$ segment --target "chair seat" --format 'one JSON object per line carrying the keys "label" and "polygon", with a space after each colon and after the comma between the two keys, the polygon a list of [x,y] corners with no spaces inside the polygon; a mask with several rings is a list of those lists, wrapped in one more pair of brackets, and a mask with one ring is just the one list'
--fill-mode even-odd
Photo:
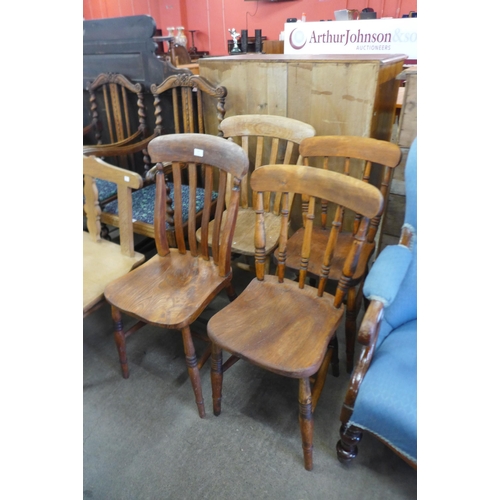
{"label": "chair seat", "polygon": [[321,297],[317,297],[317,289],[307,286],[302,290],[297,287],[297,283],[287,279],[280,283],[277,276],[266,275],[264,282],[255,278],[240,295],[220,312],[214,315],[208,323],[207,332],[212,341],[223,349],[256,365],[282,375],[295,378],[309,377],[317,372],[325,355],[329,342],[341,320],[344,308],[333,309],[333,296],[326,293]]}
{"label": "chair seat", "polygon": [[190,253],[182,254],[176,249],[170,249],[170,253],[163,257],[156,255],[139,268],[107,286],[104,293],[106,300],[122,311],[146,322],[155,325],[175,329],[180,329],[192,323],[214,297],[214,291],[218,292],[223,289],[231,278],[231,273],[224,277],[218,275],[219,269],[211,260],[206,260],[201,257],[192,257]]}
{"label": "chair seat", "polygon": [[[311,247],[311,252],[308,267],[308,273],[315,276],[320,276],[324,252],[327,246],[330,230],[315,226],[312,232],[312,240],[314,243]],[[343,264],[349,252],[354,238],[351,233],[340,233],[337,241],[329,275],[330,280],[338,281],[341,277]],[[299,270],[301,262],[301,251],[304,234],[304,228],[300,228],[287,240],[287,255],[286,266],[292,269]],[[363,277],[363,271],[367,268],[367,263],[375,247],[375,243],[365,243],[361,252],[356,270],[352,278],[353,282]],[[278,258],[276,251],[275,258]]]}
{"label": "chair seat", "polygon": [[[99,203],[107,202],[106,201],[117,196],[117,184],[110,181],[95,178],[95,182],[98,192],[98,199]],[[83,200],[85,204],[85,197],[84,195]]]}
{"label": "chair seat", "polygon": [[132,269],[144,261],[145,257],[143,255],[136,252],[134,257],[130,257],[126,256],[121,253],[120,245],[106,240],[102,240],[97,243],[91,240],[89,233],[83,231],[83,312],[84,314],[102,299],[106,285],[118,278],[126,274]]}
{"label": "chair seat", "polygon": [[378,436],[405,456],[416,463],[417,459],[417,320],[412,320],[402,325],[391,332],[376,351],[371,364],[360,387],[353,413],[348,423],[369,431]]}
{"label": "chair seat", "polygon": [[[255,220],[256,216],[253,208],[243,208],[239,207],[232,247],[232,252],[244,255],[253,256],[255,253],[255,242],[254,238],[255,232]],[[280,231],[281,217],[265,211],[264,216],[264,220],[266,235],[265,253],[267,254],[273,251],[277,247]],[[212,246],[213,221],[211,221],[209,227],[208,244]],[[201,241],[201,229],[198,229],[196,235],[198,241]],[[222,222],[224,224],[227,212],[224,212]]]}
{"label": "chair seat", "polygon": [[[132,193],[132,216],[134,222],[138,221],[146,224],[153,225],[154,221],[154,204],[156,193],[156,184],[151,184]],[[182,185],[182,219],[184,223],[188,220],[189,212],[189,187],[186,185]],[[196,191],[196,212],[202,211],[204,204],[204,189],[198,188]],[[114,200],[103,207],[103,212],[114,215],[118,215],[118,201]],[[170,189],[171,195],[173,201],[173,183],[167,183]],[[213,192],[211,198],[213,202],[217,198],[217,193]],[[175,205],[172,200],[172,210],[175,210]],[[167,229],[171,227],[167,221],[166,226]]]}

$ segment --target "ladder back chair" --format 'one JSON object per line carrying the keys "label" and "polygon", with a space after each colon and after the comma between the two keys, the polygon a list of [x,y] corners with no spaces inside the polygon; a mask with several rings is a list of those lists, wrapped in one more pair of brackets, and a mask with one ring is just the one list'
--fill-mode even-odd
{"label": "ladder back chair", "polygon": [[[126,353],[125,339],[147,323],[165,328],[181,331],[186,358],[187,367],[200,417],[205,415],[199,371],[210,355],[210,344],[201,358],[197,359],[191,334],[190,326],[219,292],[225,289],[230,299],[236,296],[231,284],[231,246],[240,194],[239,185],[248,168],[248,160],[244,151],[237,145],[229,142],[222,138],[203,134],[170,134],[153,139],[147,149],[157,167],[154,229],[157,254],[136,270],[108,285],[105,290],[105,298],[111,305],[115,336],[123,377],[128,379],[129,369]],[[173,201],[180,207],[183,194],[180,181],[182,169],[186,167],[189,173],[188,214],[188,235],[186,243],[182,222],[182,215],[179,210],[174,213],[176,248],[170,248],[166,233],[166,208],[170,203],[164,178],[163,165],[166,161],[170,164],[173,174]],[[202,240],[198,248],[195,234],[196,226],[197,168],[202,163],[205,169],[204,184],[205,201],[202,213]],[[218,193],[215,215],[215,228],[218,244],[213,247],[213,256],[209,256],[208,237],[208,223],[211,215],[210,198],[215,187]],[[224,196],[228,175],[232,174],[232,195],[228,208],[228,215],[223,224]],[[122,312],[135,318],[139,321],[127,331],[123,332]]]}
{"label": "ladder back chair", "polygon": [[[340,323],[344,310],[343,302],[349,281],[354,272],[369,231],[370,220],[380,212],[383,204],[382,194],[375,187],[344,175],[311,167],[291,165],[267,165],[255,171],[250,179],[251,187],[257,192],[255,233],[256,277],[238,297],[209,320],[207,330],[212,343],[212,372],[213,410],[215,415],[220,415],[223,372],[238,359],[243,359],[274,373],[299,380],[299,416],[305,469],[312,470],[313,413],[324,384],[332,351],[331,342]],[[341,280],[334,296],[324,291],[329,269],[328,263],[334,250],[338,235],[338,227],[331,228],[329,242],[324,254],[325,266],[316,288],[306,284],[307,265],[310,252],[313,220],[308,217],[301,255],[305,265],[297,282],[285,277],[288,233],[289,206],[288,197],[294,193],[308,195],[308,214],[313,214],[316,200],[325,199],[354,210],[362,216],[344,264]],[[278,267],[276,275],[265,275],[265,255],[264,192],[273,191],[282,193]],[[223,350],[232,354],[223,365]],[[312,390],[310,377],[315,377]]]}
{"label": "ladder back chair", "polygon": [[[204,107],[213,106],[217,109],[217,119],[219,124],[223,120],[225,112],[224,104],[227,91],[225,87],[213,85],[201,76],[188,74],[171,75],[158,85],[152,84],[151,89],[154,98],[155,116],[155,127],[154,132],[150,139],[141,143],[141,147],[147,147],[152,138],[164,135],[173,126],[174,134],[191,133],[205,133],[205,122]],[[146,176],[145,185],[142,189],[133,193],[133,204],[134,232],[150,238],[155,238],[154,223],[154,206],[156,194],[156,184],[154,180],[157,167],[152,167]],[[183,195],[178,204],[175,200],[171,208],[175,211],[176,207],[181,207],[182,218],[181,222],[187,236],[188,212],[188,177],[187,172],[184,168],[182,173]],[[212,215],[215,208],[215,199],[207,200],[204,195],[202,184],[204,172],[200,165],[198,178],[199,180],[196,210],[198,214],[197,223],[199,228],[204,201],[208,201],[212,209]],[[119,215],[118,204],[115,200],[103,206],[102,222],[111,225],[116,225]],[[166,225],[168,230],[167,235],[171,247],[176,245],[173,222],[172,218],[167,218]],[[165,175],[168,180],[167,186],[170,191],[173,187],[171,169],[165,168]],[[168,123],[168,129],[164,126],[167,116],[174,121]],[[167,113],[171,101],[171,113]],[[111,147],[106,153],[114,153]]]}
{"label": "ladder back chair", "polygon": [[[297,120],[285,117],[270,115],[240,115],[226,118],[222,122],[220,126],[223,135],[230,140],[240,143],[247,154],[250,162],[249,173],[242,179],[240,204],[232,248],[232,253],[253,257],[255,252],[254,239],[255,215],[254,209],[256,196],[251,189],[249,179],[252,172],[267,164],[291,164],[294,160],[298,165],[302,163],[302,159],[298,151],[298,147],[302,140],[315,135],[315,129],[310,125]],[[280,230],[280,211],[281,193],[267,192],[264,199],[264,223],[266,227],[266,273],[269,269],[270,255],[277,246]],[[213,222],[209,226],[209,245],[212,240]],[[289,209],[293,204],[293,193],[289,198]],[[238,263],[239,267],[249,268],[248,264]],[[197,238],[201,239],[201,230],[197,231]]]}
{"label": "ladder back chair", "polygon": [[[313,165],[324,170],[335,170],[346,176],[356,177],[368,184],[373,169],[376,164],[381,167],[380,180],[377,185],[384,199],[382,210],[371,219],[366,243],[360,255],[355,272],[349,279],[346,306],[345,332],[346,338],[346,366],[348,374],[352,371],[354,359],[354,349],[356,330],[356,319],[361,307],[362,297],[362,285],[366,276],[370,259],[374,253],[376,245],[376,235],[387,204],[393,170],[400,162],[402,152],[396,144],[371,138],[351,136],[318,136],[301,141],[300,150],[305,165]],[[316,279],[323,275],[324,265],[323,256],[328,244],[330,232],[329,226],[338,228],[337,244],[329,262],[328,278],[334,285],[340,282],[345,261],[359,225],[360,215],[341,206],[330,203],[326,199],[322,200],[315,213],[308,213],[308,197],[304,196],[302,202],[303,225],[289,239],[287,249],[287,267],[300,274],[304,273],[305,266],[302,255],[303,241],[306,230],[306,222],[311,217],[315,222],[311,229],[311,242],[307,273],[310,278]],[[339,374],[338,352],[336,348],[333,359],[333,371],[335,375]],[[275,260],[280,257],[276,249],[274,256]]]}
{"label": "ladder back chair", "polygon": [[[86,316],[105,303],[104,298],[104,289],[107,284],[124,275],[144,261],[145,256],[134,251],[131,202],[132,188],[139,189],[142,185],[142,179],[139,174],[108,164],[102,160],[92,157],[83,156],[84,191],[85,197],[84,210],[87,217],[87,225],[88,231],[83,232],[83,316]],[[117,186],[117,194],[121,209],[119,225],[120,244],[101,239],[101,228],[100,220],[101,210],[98,198],[97,178],[107,181],[112,182]]]}

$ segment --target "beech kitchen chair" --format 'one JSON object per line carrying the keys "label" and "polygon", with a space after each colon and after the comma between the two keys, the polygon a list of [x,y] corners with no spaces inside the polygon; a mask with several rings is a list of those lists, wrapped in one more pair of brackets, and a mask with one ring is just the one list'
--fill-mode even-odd
{"label": "beech kitchen chair", "polygon": [[[299,380],[299,416],[305,469],[312,470],[313,413],[325,381],[332,352],[331,344],[344,312],[343,300],[367,236],[371,219],[379,213],[383,205],[383,196],[375,187],[341,174],[311,167],[292,165],[270,165],[259,168],[252,174],[250,184],[256,195],[255,247],[256,277],[238,297],[209,320],[207,330],[212,343],[212,386],[214,415],[220,415],[223,372],[238,359],[243,359],[274,373]],[[325,266],[316,288],[306,284],[307,266],[309,261],[312,220],[307,219],[302,255],[305,268],[301,269],[298,282],[285,278],[289,213],[289,198],[294,192],[309,196],[309,214],[313,214],[316,199],[325,199],[349,208],[361,214],[359,225],[344,263],[341,279],[334,296],[324,291],[329,269],[328,265],[339,231],[335,225],[331,230],[330,244],[325,250]],[[265,275],[265,254],[264,193],[270,191],[282,193],[281,226],[277,275]],[[223,350],[232,354],[223,365]],[[312,391],[310,377],[315,377]]]}
{"label": "beech kitchen chair", "polygon": [[417,138],[410,148],[405,170],[406,206],[404,223],[399,244],[385,247],[374,263],[364,284],[364,293],[370,304],[364,316],[358,335],[358,342],[362,344],[362,353],[354,371],[345,398],[340,417],[342,424],[340,432],[341,438],[337,444],[337,453],[340,461],[349,462],[357,456],[358,444],[364,430],[373,434],[413,467],[417,468]]}
{"label": "beech kitchen chair", "polygon": [[[376,164],[380,164],[379,179],[375,184],[380,190],[384,199],[383,209],[371,219],[366,243],[360,253],[355,272],[349,277],[345,323],[347,372],[351,373],[353,366],[357,316],[361,307],[362,297],[362,285],[366,276],[370,259],[375,251],[377,230],[386,207],[393,170],[400,162],[402,152],[396,144],[371,138],[351,136],[318,136],[303,140],[299,149],[306,165],[314,165],[325,170],[335,170],[347,176],[357,177],[368,183]],[[308,218],[320,215],[319,222],[313,225],[311,231],[311,247],[307,270],[309,277],[316,279],[322,275],[325,263],[323,259],[330,235],[329,225],[337,227],[339,231],[334,253],[328,263],[329,269],[328,280],[337,285],[342,277],[342,270],[359,224],[360,215],[322,199],[318,213],[308,213],[308,198],[304,195],[302,206],[304,225],[290,237],[287,247],[287,267],[298,273],[305,269],[302,259],[302,247]],[[338,351],[334,352],[333,365],[334,374],[339,375]],[[279,257],[275,250],[275,261]]]}
{"label": "beech kitchen chair", "polygon": [[[84,210],[87,217],[87,225],[88,231],[83,231],[83,316],[86,316],[105,303],[104,298],[104,289],[107,284],[126,274],[145,260],[145,256],[134,251],[131,202],[132,188],[139,189],[142,185],[142,179],[139,174],[111,165],[97,158],[83,156],[84,191],[85,199]],[[113,183],[117,188],[117,194],[121,209],[119,225],[120,244],[101,239],[100,215],[101,210],[98,198],[97,177],[102,180]]]}
{"label": "beech kitchen chair", "polygon": [[[302,164],[302,159],[298,152],[298,146],[304,138],[315,136],[315,129],[311,126],[300,121],[285,117],[270,115],[240,115],[226,118],[221,122],[220,127],[224,136],[230,140],[240,143],[247,154],[250,162],[249,173],[242,179],[240,205],[231,252],[253,258],[255,250],[254,242],[255,220],[255,196],[250,187],[249,178],[252,172],[266,164],[291,164],[293,160],[298,164]],[[280,229],[280,209],[281,193],[275,193],[267,192],[264,198],[264,223],[266,227],[266,273],[269,269],[270,256],[278,244]],[[209,245],[211,245],[213,228],[213,223],[209,224]],[[289,197],[289,210],[293,202],[293,193]],[[250,268],[249,264],[238,263],[239,267]],[[201,239],[201,230],[197,231],[197,238]],[[230,196],[229,190],[226,196]]]}
{"label": "beech kitchen chair", "polygon": [[[222,138],[203,134],[172,134],[158,137],[152,140],[148,147],[149,153],[157,168],[154,225],[157,254],[139,268],[108,285],[104,291],[106,299],[111,305],[115,336],[123,378],[129,378],[125,339],[147,323],[168,329],[181,330],[189,375],[193,389],[200,417],[204,417],[205,413],[199,371],[210,355],[210,345],[198,361],[191,334],[190,326],[219,292],[225,289],[230,299],[236,296],[231,284],[231,245],[240,195],[239,186],[248,168],[248,159],[242,148]],[[188,213],[188,236],[186,245],[181,212],[175,210],[174,217],[175,236],[177,248],[169,248],[166,232],[166,208],[169,204],[163,169],[163,162],[168,162],[173,173],[173,201],[179,207],[182,203],[181,169],[186,166],[189,174]],[[205,197],[201,220],[202,228],[202,239],[199,248],[195,237],[196,223],[197,172],[200,165],[204,166],[204,189]],[[210,217],[210,200],[216,183],[218,194],[215,215],[215,231],[217,244],[212,247],[212,256],[209,255],[208,238],[208,225]],[[224,195],[228,174],[232,175],[232,196],[227,207],[228,215],[223,223]],[[135,317],[139,321],[127,331],[123,332],[122,313]]]}

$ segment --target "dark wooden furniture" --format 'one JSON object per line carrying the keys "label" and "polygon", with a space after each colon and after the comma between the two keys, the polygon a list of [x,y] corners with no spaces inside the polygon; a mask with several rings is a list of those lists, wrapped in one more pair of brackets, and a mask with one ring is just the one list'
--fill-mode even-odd
{"label": "dark wooden furniture", "polygon": [[[158,45],[153,38],[157,30],[155,21],[151,16],[145,15],[89,20],[83,21],[83,126],[89,125],[92,119],[89,97],[87,88],[101,74],[113,73],[123,75],[134,84],[140,83],[144,92],[144,111],[148,130],[154,130],[154,113],[153,98],[149,90],[152,84],[158,84],[171,75],[189,73],[186,69],[177,68],[169,62],[158,56]],[[171,133],[173,129],[167,119],[164,126]],[[108,142],[103,137],[103,142]]]}
{"label": "dark wooden furniture", "polygon": [[[354,274],[344,284],[347,288],[347,301],[345,325],[347,372],[351,372],[353,366],[357,316],[361,307],[362,295],[362,286],[368,270],[368,264],[375,250],[375,239],[386,204],[393,170],[400,162],[401,152],[398,146],[392,143],[371,138],[350,136],[320,136],[302,140],[299,150],[304,160],[304,164],[328,170],[335,170],[347,176],[353,176],[368,183],[373,166],[377,164],[382,170],[381,182],[377,186],[381,191],[384,201],[383,210],[371,219],[366,241],[361,249]],[[343,275],[343,268],[356,234],[361,216],[338,205],[330,203],[326,199],[322,200],[319,208],[320,214],[309,211],[309,201],[306,195],[302,203],[303,226],[289,238],[287,248],[287,267],[297,272],[300,276],[307,275],[313,278],[324,277],[338,285]],[[328,262],[324,262],[324,252],[330,242],[331,227],[337,228],[335,251]],[[303,243],[305,238],[311,242],[308,257],[307,266],[303,259]],[[335,351],[334,362],[334,373],[338,375],[338,357]],[[318,224],[309,225],[316,215],[320,215]],[[325,265],[329,265],[329,272],[325,274]],[[279,253],[275,251],[275,259],[279,260]],[[306,230],[311,232],[306,237]]]}
{"label": "dark wooden furniture", "polygon": [[[221,122],[220,128],[225,137],[240,144],[248,155],[250,162],[249,174],[243,178],[241,186],[241,197],[232,248],[233,253],[253,257],[255,252],[254,239],[255,215],[254,207],[255,197],[250,187],[249,179],[250,173],[267,164],[290,164],[294,162],[301,165],[301,158],[298,152],[298,146],[304,138],[315,136],[315,131],[312,126],[290,118],[270,115],[241,115],[227,118]],[[266,193],[264,208],[264,221],[266,228],[266,273],[269,269],[270,255],[277,246],[280,230],[280,209],[281,193]],[[209,244],[211,244],[213,227],[213,222],[209,226]],[[293,202],[293,194],[289,198],[290,208]],[[201,230],[197,231],[197,238],[201,239]],[[229,191],[226,196],[231,196]]]}
{"label": "dark wooden furniture", "polygon": [[[132,229],[131,190],[142,187],[142,178],[138,174],[110,165],[99,159],[83,156],[84,189],[85,200],[84,209],[87,219],[87,231],[83,231],[83,316],[90,314],[104,303],[104,289],[107,284],[124,275],[144,261],[145,256],[134,251],[133,233]],[[121,214],[119,222],[120,238],[119,244],[101,238],[101,228],[100,219],[101,211],[96,183],[96,178],[114,183],[117,187],[117,194],[121,209]]]}
{"label": "dark wooden furniture", "polygon": [[340,417],[341,422],[340,439],[336,447],[339,461],[347,463],[357,457],[359,441],[365,431],[374,435],[414,468],[417,467],[417,246],[417,141],[415,138],[410,148],[406,166],[405,179],[407,191],[405,216],[398,244],[386,246],[376,260],[365,282],[364,294],[370,302],[359,330],[358,341],[363,347],[346,393]]}
{"label": "dark wooden furniture", "polygon": [[[221,411],[222,378],[224,369],[240,358],[278,374],[299,379],[299,419],[302,437],[305,469],[312,470],[313,412],[324,384],[332,351],[331,343],[344,312],[343,300],[347,290],[346,285],[354,273],[361,249],[369,231],[369,220],[379,213],[383,205],[382,195],[375,187],[344,175],[311,167],[291,165],[269,165],[256,170],[251,177],[251,187],[257,193],[255,235],[256,277],[236,299],[210,319],[207,330],[212,343],[212,385],[214,414],[219,415]],[[308,220],[302,255],[306,269],[301,275],[298,283],[285,277],[287,236],[289,219],[288,198],[292,192],[309,196],[309,213],[313,213],[316,198],[329,200],[362,214],[357,233],[353,241],[343,269],[343,275],[334,297],[324,291],[329,269],[325,266],[325,275],[319,280],[317,289],[305,283],[312,230],[312,220]],[[277,275],[265,275],[265,252],[264,193],[269,191],[282,192],[282,218]],[[325,262],[329,262],[336,238],[337,227],[331,229],[331,243],[325,250]],[[223,367],[222,349],[232,354]],[[315,380],[312,391],[310,379],[313,375]]]}
{"label": "dark wooden furniture", "polygon": [[[125,339],[147,323],[170,329],[181,330],[186,357],[186,362],[200,417],[205,415],[199,371],[210,355],[210,346],[198,362],[191,335],[190,325],[221,290],[226,290],[230,298],[235,295],[231,285],[231,246],[240,194],[239,185],[248,168],[248,159],[242,148],[222,138],[201,134],[174,134],[154,138],[147,148],[152,160],[157,163],[154,235],[158,253],[139,268],[108,285],[104,292],[107,301],[111,304],[115,335],[123,377],[128,379],[129,369],[126,353]],[[174,212],[176,248],[169,248],[166,231],[166,208],[169,204],[163,170],[163,162],[171,162],[174,182],[173,199],[176,206],[182,206],[181,171],[186,163],[189,174],[188,236],[186,245],[181,211]],[[205,167],[204,184],[205,201],[202,216],[202,239],[199,248],[196,239],[196,209],[197,167],[200,163]],[[219,192],[215,214],[216,242],[210,255],[208,244],[208,224],[210,217],[210,197],[213,189]],[[232,196],[227,207],[228,215],[223,224],[221,219],[224,208],[224,196],[228,174],[233,175]],[[122,312],[139,320],[127,332],[123,332]],[[218,172],[218,183],[214,181]]]}
{"label": "dark wooden furniture", "polygon": [[[147,147],[152,138],[169,133],[172,124],[174,133],[205,133],[205,114],[207,109],[213,108],[218,127],[224,118],[225,110],[224,106],[227,92],[224,87],[213,85],[201,76],[189,74],[171,75],[158,85],[152,85],[151,90],[154,100],[155,127],[152,134],[145,139],[130,146],[103,147],[95,146],[84,147],[84,154],[94,154],[108,157],[125,152],[132,153],[139,153],[143,152],[142,156],[147,157]],[[154,204],[156,187],[154,181],[154,167],[146,178],[145,187],[133,193],[133,224],[134,232],[151,238],[155,237],[154,224]],[[119,219],[119,207],[117,201],[113,200],[103,206],[101,217],[103,223],[116,226]],[[180,207],[184,215],[182,222],[185,231],[187,231],[188,214],[183,208],[187,206],[188,201],[185,197],[179,206],[176,201],[174,205]],[[174,220],[169,218],[167,222],[169,243],[175,246],[174,227]],[[199,186],[197,211],[200,218],[204,200],[201,186]],[[218,135],[223,135],[221,130]],[[165,128],[166,123],[169,127]]]}
{"label": "dark wooden furniture", "polygon": [[[147,130],[144,100],[144,90],[141,84],[132,82],[122,74],[102,73],[88,85],[89,101],[92,117],[91,126],[87,133],[93,135],[93,146],[88,145],[83,148],[84,154],[94,154],[105,157],[117,165],[139,173],[143,176],[151,167],[147,151],[139,159],[133,154],[144,150],[147,144],[143,142],[148,134]],[[106,152],[110,148],[114,150],[113,158]],[[142,144],[139,148],[136,144]]]}

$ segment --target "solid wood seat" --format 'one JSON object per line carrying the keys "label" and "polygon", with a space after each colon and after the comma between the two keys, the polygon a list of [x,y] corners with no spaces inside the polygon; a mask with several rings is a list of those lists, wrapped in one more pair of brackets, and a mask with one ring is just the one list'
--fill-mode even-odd
{"label": "solid wood seat", "polygon": [[[252,280],[238,300],[234,301],[224,309],[224,314],[214,317],[210,324],[210,330],[216,332],[217,344],[223,349],[231,352],[238,357],[278,374],[294,378],[300,378],[312,376],[319,370],[330,340],[341,320],[345,308],[332,309],[333,296],[327,293],[318,298],[317,289],[306,285],[303,289],[299,289],[296,283],[285,278],[281,284],[277,276],[267,275],[264,281]],[[304,311],[314,311],[314,314],[303,314],[299,317],[289,311],[292,304],[294,308]],[[248,322],[249,310],[256,320]],[[303,335],[306,330],[309,335]],[[269,305],[272,304],[272,312]]]}
{"label": "solid wood seat", "polygon": [[[292,165],[267,165],[253,172],[250,183],[256,194],[255,249],[256,277],[234,301],[211,318],[207,327],[208,336],[212,341],[212,388],[214,415],[220,415],[221,407],[223,373],[239,359],[244,359],[262,368],[284,376],[299,379],[299,419],[302,437],[305,469],[312,470],[312,456],[313,413],[324,385],[333,350],[333,341],[344,312],[343,301],[369,230],[369,220],[381,211],[384,198],[375,187],[344,175],[311,167]],[[323,258],[324,266],[316,288],[305,284],[309,264],[313,218],[316,198],[329,200],[353,210],[362,215],[348,255],[344,262],[342,276],[334,296],[324,292],[328,277],[330,257],[334,253],[338,227],[332,227]],[[308,214],[304,242],[301,251],[302,265],[298,282],[285,278],[289,216],[289,197],[294,193],[308,196]],[[277,276],[265,274],[266,269],[264,210],[264,192],[274,191],[281,194],[281,229],[279,239]],[[223,365],[223,350],[232,354]]]}
{"label": "solid wood seat", "polygon": [[[232,249],[233,253],[253,257],[255,252],[254,239],[254,232],[255,212],[253,207],[255,199],[248,180],[251,173],[266,164],[302,164],[302,159],[298,152],[298,146],[304,138],[315,136],[315,131],[313,127],[300,121],[285,117],[270,115],[240,115],[226,118],[220,123],[220,128],[225,137],[240,144],[248,155],[250,162],[249,174],[243,179],[241,188],[242,192]],[[266,227],[266,239],[265,252],[267,256],[267,265],[269,268],[270,256],[277,245],[280,231],[280,221],[279,210],[281,195],[274,193],[267,193],[264,204],[264,223]],[[293,194],[289,200],[291,208],[293,201]],[[208,227],[210,234],[213,230],[212,224]],[[200,238],[199,231],[196,238]],[[211,235],[208,242],[211,244]]]}
{"label": "solid wood seat", "polygon": [[[83,162],[85,203],[84,208],[87,218],[87,224],[88,232],[83,231],[83,311],[84,317],[89,314],[103,303],[105,285],[126,274],[145,260],[144,255],[134,251],[132,226],[131,205],[131,188],[139,188],[142,184],[142,180],[139,175],[114,166],[94,157],[84,157]],[[119,222],[120,244],[115,243],[101,238],[100,216],[101,212],[96,181],[97,176],[101,179],[112,181],[117,185],[118,200],[122,208],[122,214]]]}
{"label": "solid wood seat", "polygon": [[[129,373],[125,339],[146,324],[152,324],[169,329],[181,329],[189,376],[193,389],[200,417],[205,417],[205,412],[199,371],[209,357],[210,345],[198,361],[194,347],[190,327],[210,302],[224,288],[231,300],[235,295],[231,282],[232,275],[230,250],[240,193],[239,185],[248,168],[248,160],[245,153],[239,146],[219,137],[202,134],[172,134],[154,138],[147,148],[156,166],[156,192],[154,221],[155,241],[158,254],[141,267],[107,286],[105,290],[105,297],[111,305],[115,335],[123,377],[128,379]],[[170,248],[167,237],[166,216],[171,200],[167,194],[163,163],[171,165],[173,176],[173,201],[180,207],[182,194],[181,171],[187,167],[189,180],[187,240],[184,233],[181,210],[174,211],[174,232],[176,248]],[[198,247],[195,235],[197,215],[196,210],[196,194],[198,183],[198,172],[202,169],[204,173],[204,185],[205,201],[201,216],[202,239]],[[215,212],[217,241],[210,256],[207,240],[211,208],[210,200],[213,190],[218,193]],[[228,215],[224,223],[221,221],[224,208],[224,195],[229,174],[232,175],[232,196],[227,205]],[[122,323],[122,312],[135,318],[139,321],[125,332]]]}
{"label": "solid wood seat", "polygon": [[[356,330],[356,320],[362,303],[362,286],[367,273],[370,260],[375,251],[377,232],[387,204],[393,169],[400,163],[401,151],[396,144],[371,138],[351,136],[317,136],[303,140],[299,148],[305,164],[325,170],[331,170],[339,172],[346,176],[356,177],[366,183],[372,183],[379,189],[384,198],[384,204],[380,213],[371,219],[367,240],[360,254],[355,273],[349,279],[345,324],[346,344],[346,368],[348,373],[352,371],[354,360],[354,349]],[[327,246],[331,226],[339,228],[335,251],[331,258],[328,278],[335,286],[341,278],[343,266],[359,225],[360,215],[323,199],[315,213],[308,214],[308,199],[305,195],[302,201],[303,227],[295,232],[289,239],[287,247],[287,267],[298,273],[303,267],[301,252],[305,229],[305,221],[309,218],[320,221],[313,224],[307,273],[310,278],[316,279],[322,275],[324,250]],[[338,375],[339,371],[338,353],[335,349],[333,361],[334,374]],[[274,251],[274,259],[278,259],[278,252]]]}

